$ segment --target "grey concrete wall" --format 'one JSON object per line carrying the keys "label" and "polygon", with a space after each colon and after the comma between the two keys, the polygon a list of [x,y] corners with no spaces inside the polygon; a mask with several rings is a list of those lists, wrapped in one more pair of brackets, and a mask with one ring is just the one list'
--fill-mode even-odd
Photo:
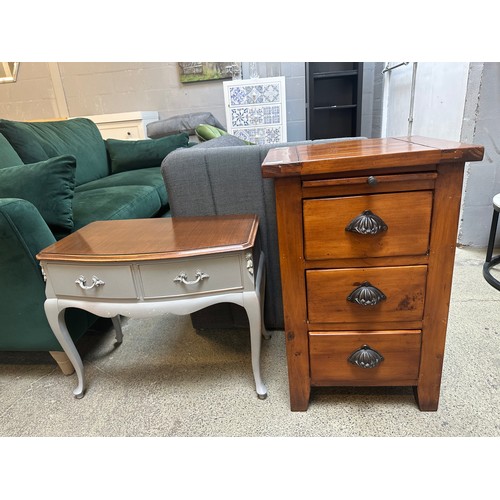
{"label": "grey concrete wall", "polygon": [[[177,62],[89,62],[39,63],[21,62],[17,83],[0,85],[0,117],[15,120],[30,120],[105,114],[132,111],[158,111],[161,118],[197,111],[210,111],[221,123],[225,124],[225,113],[222,81],[182,84],[179,80]],[[306,134],[306,87],[304,62],[256,62],[259,77],[285,76],[287,100],[287,133],[289,141],[305,140]],[[365,137],[377,136],[377,119],[381,111],[377,109],[377,97],[372,91],[375,63],[369,63],[365,80],[362,112],[367,124],[362,126]],[[242,78],[250,78],[250,63],[242,62]],[[57,92],[58,83],[61,90]]]}
{"label": "grey concrete wall", "polygon": [[[121,62],[75,62],[58,63],[59,72],[69,117],[135,111],[158,111],[161,118],[189,112],[210,110],[223,124],[225,119],[222,81],[204,82],[189,84],[180,84],[177,63],[173,62],[151,62],[147,63]],[[21,62],[17,83],[0,85],[0,117],[18,120],[48,119],[60,116],[53,77],[50,72],[48,63],[37,63]]]}
{"label": "grey concrete wall", "polygon": [[385,65],[381,62],[365,62],[363,65],[363,88],[362,107],[361,130],[361,135],[365,137],[372,138],[381,137],[383,101],[383,82],[382,71]]}
{"label": "grey concrete wall", "polygon": [[26,120],[38,118],[48,118],[58,116],[57,104],[49,67],[47,63],[20,63],[17,81],[13,83],[0,84],[0,117],[8,119],[19,120]]}
{"label": "grey concrete wall", "polygon": [[487,245],[492,213],[492,199],[495,194],[500,193],[500,62],[488,62],[486,63],[471,63],[470,68],[466,107],[466,113],[464,117],[462,136],[463,141],[483,145],[485,149],[484,159],[480,162],[473,162],[467,165],[465,175],[463,198],[462,215],[458,242],[462,245],[483,247]]}
{"label": "grey concrete wall", "polygon": [[[50,119],[65,116],[60,111],[60,107],[67,108],[67,116],[97,115],[130,111],[158,111],[161,118],[197,111],[210,111],[221,123],[225,124],[225,113],[222,81],[202,82],[183,84],[179,81],[177,62],[151,62],[145,63],[123,62],[73,62],[57,63],[63,91],[64,106],[58,106],[57,100],[62,98],[55,91],[55,82],[48,63],[37,63],[21,62],[17,83],[0,85],[0,117],[16,120]],[[301,140],[305,139],[305,62],[256,63],[260,77],[286,76],[288,140]],[[249,78],[249,63],[243,63],[243,78]]]}

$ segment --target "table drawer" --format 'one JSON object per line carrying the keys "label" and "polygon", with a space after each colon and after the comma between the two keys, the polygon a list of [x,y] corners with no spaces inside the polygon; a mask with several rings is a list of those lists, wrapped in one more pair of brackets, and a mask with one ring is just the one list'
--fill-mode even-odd
{"label": "table drawer", "polygon": [[400,330],[398,331],[352,332],[336,333],[332,332],[309,332],[310,358],[311,384],[316,386],[329,385],[369,386],[386,385],[416,385],[418,380],[421,345],[421,330]]}
{"label": "table drawer", "polygon": [[60,264],[46,263],[47,271],[54,293],[58,296],[63,296],[85,298],[116,299],[136,299],[138,296],[135,286],[130,266],[122,265],[86,265]]}
{"label": "table drawer", "polygon": [[347,323],[373,323],[379,321],[389,322],[396,321],[421,321],[423,316],[427,266],[418,265],[412,266],[310,270],[306,271],[308,318],[310,322]]}
{"label": "table drawer", "polygon": [[172,297],[195,295],[207,293],[241,290],[243,286],[239,254],[221,256],[184,259],[178,259],[156,263],[146,263],[139,265],[144,297],[149,298]]}
{"label": "table drawer", "polygon": [[304,241],[304,250],[306,259],[311,260],[343,258],[383,257],[388,256],[421,255],[426,254],[428,250],[432,203],[432,191],[423,191],[330,198],[307,199],[303,201]]}

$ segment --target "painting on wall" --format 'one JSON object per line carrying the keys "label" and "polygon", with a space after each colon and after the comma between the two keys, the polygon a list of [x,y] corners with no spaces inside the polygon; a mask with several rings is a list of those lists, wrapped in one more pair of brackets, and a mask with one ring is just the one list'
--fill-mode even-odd
{"label": "painting on wall", "polygon": [[178,62],[181,83],[186,83],[224,79],[239,78],[241,74],[241,63],[235,62]]}
{"label": "painting on wall", "polygon": [[12,83],[17,80],[17,76],[19,64],[18,62],[0,62],[0,83]]}

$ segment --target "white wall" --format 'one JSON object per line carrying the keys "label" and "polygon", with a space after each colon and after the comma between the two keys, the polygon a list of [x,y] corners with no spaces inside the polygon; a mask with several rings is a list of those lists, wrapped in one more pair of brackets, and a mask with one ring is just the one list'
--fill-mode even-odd
{"label": "white wall", "polygon": [[[413,113],[413,123],[411,127],[411,134],[460,141],[469,69],[469,63],[432,63],[418,62],[416,68]],[[407,135],[409,130],[409,122],[412,93],[412,84],[414,69],[414,65],[411,61],[408,65],[396,68],[384,74],[384,121],[382,135],[387,137]],[[388,63],[392,66],[398,63]]]}
{"label": "white wall", "polygon": [[[412,135],[421,135],[483,145],[485,149],[484,161],[466,163],[460,221],[457,238],[458,245],[486,247],[491,221],[492,197],[500,191],[500,138],[500,98],[500,63],[486,63],[418,63],[415,82],[414,105]],[[382,136],[395,136],[408,134],[413,67],[412,63],[384,74],[384,96]]]}

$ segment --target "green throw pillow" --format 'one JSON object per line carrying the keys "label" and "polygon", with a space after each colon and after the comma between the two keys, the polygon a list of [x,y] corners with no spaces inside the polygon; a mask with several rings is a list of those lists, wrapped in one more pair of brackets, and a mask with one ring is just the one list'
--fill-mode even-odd
{"label": "green throw pillow", "polygon": [[17,165],[21,165],[24,163],[13,147],[10,144],[6,138],[0,133],[0,168],[9,167]]}
{"label": "green throw pillow", "polygon": [[195,129],[195,133],[199,140],[202,142],[218,137],[225,135],[227,135],[227,132],[221,129],[211,125],[205,124],[199,124]]}
{"label": "green throw pillow", "polygon": [[195,133],[201,143],[221,137],[233,137],[239,140],[244,144],[250,145],[254,145],[254,143],[232,136],[225,131],[211,125],[205,124],[201,124],[195,128]]}
{"label": "green throw pillow", "polygon": [[72,230],[73,226],[72,202],[74,193],[76,162],[75,157],[70,155],[64,155],[36,163],[9,167],[0,169],[0,198],[17,198],[24,199],[30,202],[36,207],[47,224],[52,229]]}
{"label": "green throw pillow", "polygon": [[108,139],[105,141],[110,160],[112,173],[116,173],[144,168],[159,167],[164,159],[168,154],[176,149],[188,146],[189,136],[186,132],[157,139],[147,139],[134,141],[128,140]]}

